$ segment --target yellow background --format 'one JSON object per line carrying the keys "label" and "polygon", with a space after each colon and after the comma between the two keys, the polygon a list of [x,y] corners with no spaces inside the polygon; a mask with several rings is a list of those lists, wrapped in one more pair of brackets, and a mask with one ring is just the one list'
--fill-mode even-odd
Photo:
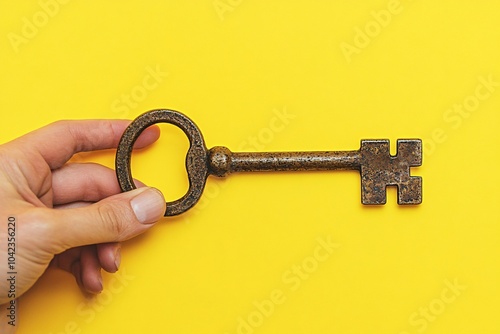
{"label": "yellow background", "polygon": [[[1,3],[0,8],[0,82],[1,142],[5,142],[58,119],[132,118],[152,108],[170,108],[184,112],[198,124],[209,147],[217,145],[261,151],[358,149],[360,138],[381,138],[420,138],[424,139],[424,165],[412,171],[424,179],[424,203],[418,207],[397,207],[395,190],[389,190],[387,206],[366,208],[360,204],[360,181],[357,172],[233,175],[226,179],[209,178],[202,202],[182,216],[162,220],[151,232],[123,245],[122,269],[116,275],[105,274],[105,291],[93,301],[84,299],[69,273],[50,271],[20,301],[18,333],[339,333],[482,333],[500,333],[498,315],[500,295],[500,239],[498,157],[500,94],[500,5],[497,1],[407,0],[334,1],[236,0],[104,2],[100,1],[29,1]],[[134,176],[161,189],[169,201],[180,197],[188,187],[182,162],[188,143],[181,131],[165,124],[158,144],[134,155]],[[111,151],[77,156],[76,161],[97,161],[113,168],[115,154]],[[339,246],[320,261],[313,256],[320,245],[317,239],[334,241]],[[453,111],[453,106],[480,101],[461,115]],[[294,266],[309,268],[308,277],[290,273]],[[281,292],[280,304],[264,302]],[[495,83],[489,90],[481,82],[489,79]],[[289,114],[285,122],[276,120],[277,114]],[[158,73],[156,81],[147,78],[152,70]],[[126,94],[133,97],[128,105],[121,100]],[[259,311],[258,304],[267,305],[267,311]],[[456,292],[448,286],[458,284]]]}

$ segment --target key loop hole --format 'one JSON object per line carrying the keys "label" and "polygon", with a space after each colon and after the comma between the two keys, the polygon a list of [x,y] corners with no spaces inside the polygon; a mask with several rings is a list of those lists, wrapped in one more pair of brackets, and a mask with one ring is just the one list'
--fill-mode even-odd
{"label": "key loop hole", "polygon": [[125,130],[120,140],[117,150],[115,164],[116,172],[120,187],[123,192],[136,189],[133,179],[131,169],[131,157],[134,144],[142,132],[148,127],[157,123],[168,123],[178,127],[185,133],[189,140],[190,146],[186,155],[186,168],[188,176],[189,186],[188,190],[184,196],[174,201],[166,202],[166,209],[165,216],[172,216],[180,214],[186,211],[196,204],[202,194],[208,174],[207,159],[207,150],[201,132],[194,122],[186,116],[178,111],[165,109],[158,109],[146,112],[135,119]]}

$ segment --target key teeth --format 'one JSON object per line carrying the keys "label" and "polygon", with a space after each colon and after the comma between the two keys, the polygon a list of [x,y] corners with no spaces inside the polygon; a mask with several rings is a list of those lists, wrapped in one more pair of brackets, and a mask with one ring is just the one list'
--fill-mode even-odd
{"label": "key teeth", "polygon": [[368,139],[369,140],[364,139],[366,140],[361,140],[360,151],[368,153],[369,152],[372,154],[381,154],[381,153],[389,155],[390,153],[390,141],[387,139],[378,139],[380,140]]}
{"label": "key teeth", "polygon": [[373,179],[362,179],[362,185],[361,189],[362,199],[362,205],[385,205],[387,200],[386,195],[386,186],[387,185],[375,182]]}
{"label": "key teeth", "polygon": [[422,165],[422,139],[397,139],[397,156],[402,158],[407,161],[409,166],[417,167]]}
{"label": "key teeth", "polygon": [[422,203],[422,177],[418,176],[412,176],[409,181],[405,183],[398,186],[398,205],[417,205]]}
{"label": "key teeth", "polygon": [[383,197],[372,197],[368,198],[364,196],[362,198],[362,204],[365,205],[385,205],[386,203],[386,196],[385,193]]}

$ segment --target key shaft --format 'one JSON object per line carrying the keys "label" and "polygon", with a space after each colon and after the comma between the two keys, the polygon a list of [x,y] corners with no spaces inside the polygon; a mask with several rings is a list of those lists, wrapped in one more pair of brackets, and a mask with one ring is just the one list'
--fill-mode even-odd
{"label": "key shaft", "polygon": [[258,172],[281,171],[307,171],[342,170],[360,170],[361,156],[360,151],[322,151],[300,152],[231,152],[228,148],[221,146],[216,146],[209,150],[208,157],[208,167],[210,174],[221,177],[236,172]]}

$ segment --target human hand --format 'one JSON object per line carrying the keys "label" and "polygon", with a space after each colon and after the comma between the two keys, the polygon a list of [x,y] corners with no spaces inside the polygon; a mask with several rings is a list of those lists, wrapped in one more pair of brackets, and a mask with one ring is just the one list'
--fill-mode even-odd
{"label": "human hand", "polygon": [[[92,293],[98,293],[102,290],[101,269],[111,272],[117,271],[120,263],[120,242],[131,238],[148,230],[165,213],[165,200],[160,192],[153,188],[144,187],[125,193],[121,193],[114,171],[101,165],[90,163],[67,163],[74,153],[104,149],[116,148],[120,137],[129,122],[118,120],[94,120],[88,121],[59,121],[0,146],[0,268],[5,268],[0,271],[0,305],[9,302],[7,274],[8,250],[8,221],[11,216],[16,220],[15,281],[15,298],[19,297],[30,288],[50,265],[61,268],[73,274],[82,290]],[[153,126],[144,131],[136,143],[136,148],[143,148],[159,138],[159,127]]]}

